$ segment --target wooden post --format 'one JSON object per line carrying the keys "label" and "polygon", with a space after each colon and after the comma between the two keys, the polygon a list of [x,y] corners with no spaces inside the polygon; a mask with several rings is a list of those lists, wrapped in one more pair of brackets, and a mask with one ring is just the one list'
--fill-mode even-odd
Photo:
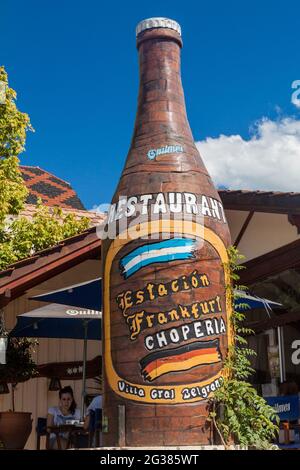
{"label": "wooden post", "polygon": [[125,447],[126,445],[126,438],[125,409],[125,405],[118,405],[118,446],[121,447]]}

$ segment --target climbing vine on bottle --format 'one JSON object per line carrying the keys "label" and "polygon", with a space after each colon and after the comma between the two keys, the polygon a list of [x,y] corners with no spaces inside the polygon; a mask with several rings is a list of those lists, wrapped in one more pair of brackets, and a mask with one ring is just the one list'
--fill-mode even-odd
{"label": "climbing vine on bottle", "polygon": [[[232,303],[231,325],[233,337],[233,343],[229,348],[224,364],[223,384],[215,393],[210,402],[211,411],[208,419],[213,423],[214,428],[222,443],[226,447],[233,443],[263,449],[272,447],[271,441],[277,436],[279,419],[276,413],[257,392],[255,388],[247,381],[254,371],[249,358],[256,354],[252,349],[248,348],[247,335],[255,333],[251,330],[243,326],[248,305],[239,300],[239,296],[236,291],[246,290],[246,286],[238,285],[240,277],[238,272],[245,267],[239,264],[243,257],[234,246],[228,248],[229,261],[225,267],[227,271],[230,282],[226,287],[229,292]],[[234,308],[238,305],[238,311]]]}

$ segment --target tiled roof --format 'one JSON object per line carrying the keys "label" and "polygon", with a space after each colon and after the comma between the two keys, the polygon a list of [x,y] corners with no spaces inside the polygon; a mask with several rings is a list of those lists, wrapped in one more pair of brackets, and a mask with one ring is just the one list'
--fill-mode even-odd
{"label": "tiled roof", "polygon": [[[79,218],[82,217],[86,217],[90,219],[90,227],[94,227],[98,225],[103,221],[106,216],[105,215],[98,212],[83,210],[78,210],[70,208],[67,208],[63,207],[62,209],[64,214],[66,215],[69,213],[75,214],[74,215]],[[21,211],[20,216],[23,216],[31,220],[33,216],[36,211],[36,206],[32,204],[26,204],[23,210]]]}
{"label": "tiled roof", "polygon": [[249,190],[229,189],[220,189],[218,190],[219,194],[229,194],[256,195],[260,196],[258,195],[285,196],[296,196],[300,197],[300,192],[285,192],[277,191],[257,190]]}
{"label": "tiled roof", "polygon": [[29,191],[29,195],[26,202],[29,204],[36,204],[38,198],[41,198],[44,204],[50,206],[59,206],[63,208],[70,208],[84,210],[85,208],[70,184],[50,173],[38,167],[21,165],[20,167],[23,179]]}
{"label": "tiled roof", "polygon": [[93,259],[99,259],[101,254],[101,241],[98,236],[96,227],[92,227],[81,233],[68,238],[53,247],[37,252],[32,256],[10,265],[4,270],[0,272],[0,303],[2,307],[8,304],[12,300],[20,296],[27,290],[68,269],[77,265],[86,260]]}
{"label": "tiled roof", "polygon": [[218,190],[219,194],[222,200],[225,209],[240,210],[250,210],[264,212],[295,214],[300,214],[300,192],[281,192],[277,191],[247,190]]}

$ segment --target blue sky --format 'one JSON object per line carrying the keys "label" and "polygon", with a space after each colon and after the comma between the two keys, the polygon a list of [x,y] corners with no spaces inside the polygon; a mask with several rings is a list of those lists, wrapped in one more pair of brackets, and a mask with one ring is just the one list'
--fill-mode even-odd
{"label": "blue sky", "polygon": [[[29,113],[36,132],[28,137],[26,152],[20,157],[23,164],[39,166],[70,182],[87,208],[109,201],[116,186],[128,149],[132,133],[136,109],[138,85],[137,53],[135,46],[135,26],[142,19],[153,16],[166,16],[177,20],[182,27],[184,45],[182,53],[182,75],[190,124],[204,159],[217,184],[267,189],[296,190],[299,177],[293,179],[296,170],[300,168],[300,110],[291,103],[291,83],[300,78],[299,62],[300,42],[300,3],[292,0],[274,2],[265,0],[223,1],[152,1],[148,3],[139,1],[113,2],[62,0],[42,1],[1,0],[1,64],[5,65],[9,75],[11,86],[18,91],[18,108]],[[262,174],[248,179],[254,161],[263,162]],[[286,174],[284,186],[279,164],[292,169]],[[241,167],[234,175],[229,169]],[[284,154],[287,141],[287,165]],[[270,157],[270,146],[274,148]]]}

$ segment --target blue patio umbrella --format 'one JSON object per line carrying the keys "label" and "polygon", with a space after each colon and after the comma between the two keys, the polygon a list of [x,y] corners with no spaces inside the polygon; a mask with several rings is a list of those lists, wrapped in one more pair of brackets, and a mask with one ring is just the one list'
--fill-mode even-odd
{"label": "blue patio umbrella", "polygon": [[17,337],[61,338],[80,339],[85,339],[85,335],[88,340],[101,340],[101,319],[102,315],[100,311],[77,309],[71,306],[56,304],[50,304],[17,316],[17,323],[13,330],[10,332],[10,336]]}
{"label": "blue patio umbrella", "polygon": [[[247,292],[239,290],[234,290],[235,297],[235,310],[239,312],[244,312],[250,309],[259,309],[264,308],[268,314],[275,309],[281,308],[284,306],[280,303],[279,303],[247,293]],[[241,304],[247,304],[247,309]]]}
{"label": "blue patio umbrella", "polygon": [[52,291],[32,297],[30,299],[67,305],[72,305],[78,307],[100,311],[102,308],[102,281],[100,277],[86,282],[71,285],[65,288]]}
{"label": "blue patio umbrella", "polygon": [[73,306],[57,304],[50,304],[17,316],[17,324],[10,333],[10,337],[26,337],[49,338],[63,338],[84,339],[83,358],[83,378],[81,412],[83,418],[85,393],[86,371],[87,349],[87,340],[101,340],[101,323],[102,313],[99,311],[86,309],[74,308]]}

